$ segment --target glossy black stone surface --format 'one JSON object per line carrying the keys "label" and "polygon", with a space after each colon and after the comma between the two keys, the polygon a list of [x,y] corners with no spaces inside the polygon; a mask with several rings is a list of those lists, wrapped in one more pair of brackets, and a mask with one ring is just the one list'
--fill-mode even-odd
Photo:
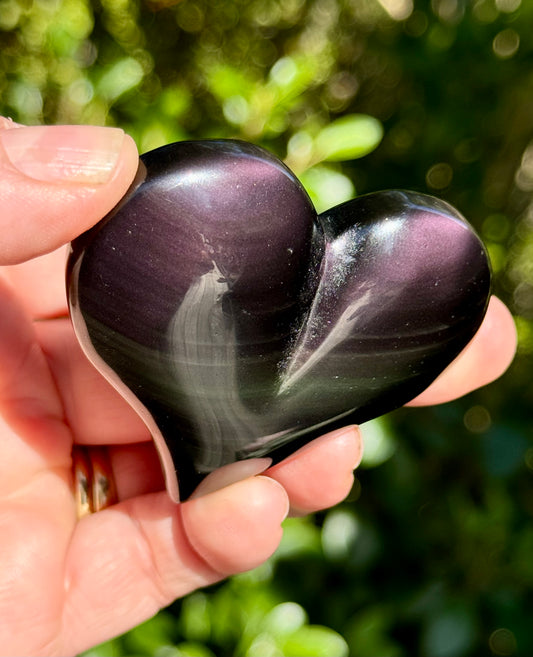
{"label": "glossy black stone surface", "polygon": [[482,243],[457,211],[433,197],[402,191],[378,192],[349,201],[318,216],[297,178],[276,158],[255,146],[235,141],[180,142],[143,155],[137,182],[123,201],[108,217],[73,243],[68,270],[69,299],[75,331],[88,356],[138,410],[151,429],[165,464],[168,488],[177,499],[174,468],[177,472],[181,499],[187,497],[204,476],[223,465],[265,454],[279,459],[320,434],[349,423],[360,423],[403,405],[427,387],[471,339],[485,314],[490,288],[490,270]]}

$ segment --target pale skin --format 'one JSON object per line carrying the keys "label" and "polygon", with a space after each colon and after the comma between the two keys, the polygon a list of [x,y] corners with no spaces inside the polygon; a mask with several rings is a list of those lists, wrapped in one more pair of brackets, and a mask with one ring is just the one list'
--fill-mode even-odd
{"label": "pale skin", "polygon": [[[82,355],[68,320],[63,286],[65,245],[104,216],[125,193],[137,169],[138,155],[133,141],[126,136],[64,131],[18,133],[14,140],[1,140],[6,133],[22,129],[0,117],[0,397],[0,655],[72,655],[134,627],[180,596],[261,564],[278,546],[286,513],[303,514],[337,504],[349,492],[362,451],[361,435],[355,426],[321,437],[291,457],[263,473],[178,505],[172,503],[164,490],[159,463],[145,425]],[[513,321],[504,304],[493,298],[482,328],[463,354],[413,403],[432,404],[448,401],[496,378],[507,368],[516,347]],[[72,444],[109,445],[119,500],[118,504],[77,521],[71,479]],[[114,149],[107,159],[94,156],[94,150]],[[97,164],[80,172],[79,162],[92,160]],[[75,144],[78,152],[73,155],[64,144]],[[56,167],[54,161],[67,157],[65,165]]]}

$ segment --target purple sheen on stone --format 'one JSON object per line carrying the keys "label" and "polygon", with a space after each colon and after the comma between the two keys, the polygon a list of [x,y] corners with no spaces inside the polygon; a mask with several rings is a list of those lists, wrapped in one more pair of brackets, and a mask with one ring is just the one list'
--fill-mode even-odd
{"label": "purple sheen on stone", "polygon": [[168,489],[173,499],[186,499],[207,475],[221,467],[252,458],[268,456],[278,461],[319,435],[350,423],[361,423],[399,407],[423,391],[472,339],[485,314],[490,292],[490,269],[484,247],[468,223],[449,205],[430,196],[404,191],[384,191],[356,198],[317,216],[308,196],[292,172],[268,152],[244,142],[221,140],[173,143],[142,156],[137,180],[123,201],[96,226],[73,242],[67,275],[68,295],[75,332],[88,357],[134,406],[149,426],[162,459]]}

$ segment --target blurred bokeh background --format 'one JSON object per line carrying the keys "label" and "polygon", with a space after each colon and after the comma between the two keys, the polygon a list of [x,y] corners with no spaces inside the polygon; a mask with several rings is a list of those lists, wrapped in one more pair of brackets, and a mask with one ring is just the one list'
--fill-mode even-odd
{"label": "blurred bokeh background", "polygon": [[238,137],[263,145],[283,158],[301,178],[320,209],[365,192],[394,187],[433,193],[456,205],[482,235],[491,255],[497,293],[512,307],[519,333],[519,355],[503,379],[454,403],[427,409],[403,409],[366,425],[367,452],[349,500],[334,509],[307,518],[287,520],[284,541],[275,556],[261,568],[185,598],[126,635],[88,652],[90,656],[225,657],[413,657],[533,656],[533,438],[532,434],[533,272],[533,0],[49,0],[0,0],[0,113],[22,123],[88,123],[120,126],[133,135],[142,151],[185,138]]}

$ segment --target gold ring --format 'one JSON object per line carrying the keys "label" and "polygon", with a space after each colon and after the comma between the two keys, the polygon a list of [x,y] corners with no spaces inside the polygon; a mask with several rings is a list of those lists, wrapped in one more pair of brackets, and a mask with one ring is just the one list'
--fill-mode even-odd
{"label": "gold ring", "polygon": [[72,463],[74,494],[77,513],[78,518],[100,511],[117,502],[116,487],[108,452],[106,447],[75,445],[72,452]]}

